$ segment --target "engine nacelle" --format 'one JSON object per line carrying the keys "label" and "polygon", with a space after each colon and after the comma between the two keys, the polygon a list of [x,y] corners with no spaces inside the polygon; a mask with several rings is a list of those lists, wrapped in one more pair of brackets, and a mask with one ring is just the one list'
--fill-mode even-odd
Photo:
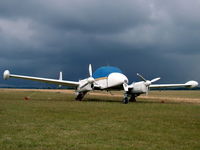
{"label": "engine nacelle", "polygon": [[129,92],[132,94],[141,94],[149,92],[148,91],[148,87],[146,86],[144,81],[142,81],[140,82],[132,83],[131,87],[132,87],[131,91]]}
{"label": "engine nacelle", "polygon": [[92,87],[92,83],[88,82],[88,78],[86,79],[80,80],[79,83],[79,87],[77,89],[78,92],[87,92],[92,90],[93,88]]}

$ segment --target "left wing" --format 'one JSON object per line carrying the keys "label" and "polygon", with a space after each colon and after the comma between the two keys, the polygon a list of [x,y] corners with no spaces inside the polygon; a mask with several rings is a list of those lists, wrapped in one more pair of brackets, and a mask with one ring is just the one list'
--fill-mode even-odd
{"label": "left wing", "polygon": [[3,77],[5,80],[11,77],[14,78],[18,78],[37,81],[48,83],[62,85],[72,87],[77,87],[79,86],[79,82],[71,81],[67,81],[59,79],[60,80],[55,79],[43,78],[38,77],[26,76],[11,74],[10,74],[9,70],[5,70],[3,76]]}
{"label": "left wing", "polygon": [[153,84],[148,87],[153,88],[160,88],[175,87],[187,87],[192,88],[198,86],[198,82],[194,81],[189,81],[184,84]]}

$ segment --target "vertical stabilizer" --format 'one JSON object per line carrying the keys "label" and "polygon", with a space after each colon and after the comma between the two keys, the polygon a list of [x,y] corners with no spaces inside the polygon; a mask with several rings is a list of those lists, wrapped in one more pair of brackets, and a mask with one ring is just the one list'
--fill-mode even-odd
{"label": "vertical stabilizer", "polygon": [[[59,74],[59,80],[61,80],[62,82],[63,78],[62,73],[61,71]],[[63,85],[59,85],[59,88],[63,87],[61,86]]]}
{"label": "vertical stabilizer", "polygon": [[59,76],[59,80],[63,80],[62,72],[60,72]]}

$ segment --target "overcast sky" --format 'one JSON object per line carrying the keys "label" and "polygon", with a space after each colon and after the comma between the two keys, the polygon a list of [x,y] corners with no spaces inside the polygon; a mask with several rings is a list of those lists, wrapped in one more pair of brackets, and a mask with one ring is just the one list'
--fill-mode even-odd
{"label": "overcast sky", "polygon": [[[200,81],[200,4],[200,0],[171,0],[167,1],[155,0],[20,0],[16,1],[10,0],[0,0],[0,70],[2,74],[5,69],[9,69],[11,73],[36,76],[54,78],[58,78],[58,72],[62,70],[64,79],[71,80],[77,80],[88,76],[88,64],[91,63],[94,70],[101,66],[108,65],[117,66],[126,74],[130,81],[139,81],[136,75],[137,71],[149,79],[160,76],[162,79],[159,83],[183,83],[191,79]],[[11,84],[30,84],[32,83],[20,80],[13,79],[9,81],[3,81],[1,77],[0,85]]]}

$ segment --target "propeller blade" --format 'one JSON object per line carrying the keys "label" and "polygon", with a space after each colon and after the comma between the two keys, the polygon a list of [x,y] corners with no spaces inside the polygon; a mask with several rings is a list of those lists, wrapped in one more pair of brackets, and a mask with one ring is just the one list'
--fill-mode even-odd
{"label": "propeller blade", "polygon": [[94,82],[95,84],[95,80],[92,76],[92,66],[93,65],[89,64],[89,69],[88,67],[89,73],[89,77],[84,80],[86,80],[88,81],[79,87],[82,88],[83,88],[89,84],[93,85]]}
{"label": "propeller blade", "polygon": [[79,87],[82,88],[88,85],[89,84],[93,85],[91,84],[95,83],[95,79],[93,77],[89,77],[88,79],[87,77],[87,82],[81,86]]}
{"label": "propeller blade", "polygon": [[89,77],[83,80],[87,80],[86,83],[85,83],[79,87],[81,89],[88,85],[89,83],[93,89],[94,85],[95,84],[95,85],[100,87],[97,82],[95,82],[95,80],[92,76],[93,72],[92,74],[92,66],[93,65],[89,64]]}
{"label": "propeller blade", "polygon": [[157,78],[153,79],[152,78],[151,83],[158,81],[159,79],[160,81],[160,77]]}
{"label": "propeller blade", "polygon": [[92,66],[93,65],[89,64],[89,76],[92,77]]}
{"label": "propeller blade", "polygon": [[88,85],[89,83],[90,82],[86,82],[86,83],[79,87],[82,88]]}
{"label": "propeller blade", "polygon": [[[146,90],[146,94],[147,96],[150,90],[150,86],[152,83],[157,81],[160,80],[160,77],[150,80],[146,80],[143,76],[138,73],[137,72],[137,76],[140,78],[142,78],[140,79],[144,81],[144,85],[145,85],[147,89]],[[124,85],[123,84],[123,86],[124,86]]]}
{"label": "propeller blade", "polygon": [[148,80],[146,80],[145,85],[147,86],[151,85],[152,82]]}
{"label": "propeller blade", "polygon": [[88,77],[90,78],[87,78],[87,82],[90,83],[94,83],[95,81],[96,80],[92,77]]}
{"label": "propeller blade", "polygon": [[150,81],[148,80],[145,82],[147,87],[146,95],[147,97],[150,90],[150,87],[149,87],[152,83],[157,81],[160,80],[160,77],[153,79]]}
{"label": "propeller blade", "polygon": [[123,87],[125,92],[128,92],[128,85],[125,83],[123,83]]}
{"label": "propeller blade", "polygon": [[146,96],[148,96],[150,90],[149,87],[147,87]]}
{"label": "propeller blade", "polygon": [[143,76],[138,73],[137,72],[137,76],[141,78],[142,80],[146,82],[147,81]]}

